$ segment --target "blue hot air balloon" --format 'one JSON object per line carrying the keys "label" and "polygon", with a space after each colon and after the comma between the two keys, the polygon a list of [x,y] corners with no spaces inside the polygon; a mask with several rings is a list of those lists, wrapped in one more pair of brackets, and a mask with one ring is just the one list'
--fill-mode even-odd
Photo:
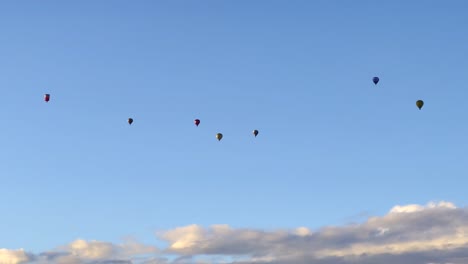
{"label": "blue hot air balloon", "polygon": [[379,78],[377,77],[373,77],[373,82],[375,85],[379,82]]}

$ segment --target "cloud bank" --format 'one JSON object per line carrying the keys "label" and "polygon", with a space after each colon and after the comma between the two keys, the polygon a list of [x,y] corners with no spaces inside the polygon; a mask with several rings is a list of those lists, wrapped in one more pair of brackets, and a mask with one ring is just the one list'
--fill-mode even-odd
{"label": "cloud bank", "polygon": [[162,249],[132,241],[128,241],[119,245],[107,242],[78,240],[50,251],[39,254],[28,253],[22,249],[0,249],[0,264],[41,263],[73,264],[122,263],[162,264],[182,263],[281,264],[444,264],[468,264],[468,208],[458,208],[448,201],[424,205],[416,205],[394,206],[385,216],[371,217],[362,223],[342,226],[328,226],[315,230],[302,227],[291,230],[274,230],[238,229],[225,225],[214,225],[208,228],[197,225],[190,225],[156,233],[156,238],[167,242],[167,247]]}

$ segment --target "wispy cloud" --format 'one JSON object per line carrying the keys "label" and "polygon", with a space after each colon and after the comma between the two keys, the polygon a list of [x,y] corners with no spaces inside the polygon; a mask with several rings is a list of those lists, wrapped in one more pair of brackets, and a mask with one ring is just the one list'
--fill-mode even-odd
{"label": "wispy cloud", "polygon": [[83,263],[137,263],[154,264],[187,263],[229,263],[246,264],[250,263],[271,264],[303,264],[307,263],[320,264],[448,264],[468,264],[468,209],[458,208],[448,201],[424,205],[415,205],[395,206],[384,216],[370,217],[364,223],[339,226],[329,226],[314,230],[303,227],[291,230],[273,230],[239,229],[224,225],[215,225],[206,228],[198,225],[191,225],[157,233],[157,238],[168,243],[167,248],[160,250],[152,246],[130,241],[118,245],[106,242],[96,241],[77,240],[69,244],[35,256],[22,250],[0,249],[0,263],[10,264],[29,263],[55,263],[60,264]]}
{"label": "wispy cloud", "polygon": [[107,242],[97,241],[89,241],[78,239],[67,245],[60,246],[52,250],[35,255],[30,253],[27,253],[23,250],[16,250],[0,249],[0,264],[14,264],[31,263],[44,264],[48,263],[61,264],[130,264],[140,260],[145,261],[149,259],[148,255],[155,256],[159,251],[156,247],[142,244],[132,240],[128,240],[121,244],[115,244]]}

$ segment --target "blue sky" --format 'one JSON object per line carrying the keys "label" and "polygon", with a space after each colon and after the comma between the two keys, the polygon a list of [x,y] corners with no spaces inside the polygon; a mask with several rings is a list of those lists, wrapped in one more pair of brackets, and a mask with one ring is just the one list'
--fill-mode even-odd
{"label": "blue sky", "polygon": [[[467,147],[466,96],[468,2],[462,1],[273,1],[44,1],[2,2],[0,9],[0,82],[3,98],[0,110],[3,114],[0,162],[0,248],[25,248],[33,252],[41,252],[80,238],[113,242],[129,235],[155,245],[154,232],[194,224],[200,225],[227,224],[233,227],[267,229],[306,227],[315,228],[363,220],[363,215],[383,215],[396,204],[423,204],[435,200],[446,200],[461,206],[466,204]],[[420,112],[415,105],[417,99],[426,101]],[[50,103],[43,102],[44,92],[52,94]],[[214,138],[217,132],[225,134],[220,143]],[[371,82],[374,75],[381,78],[377,86]],[[135,118],[132,127],[125,123],[128,117]],[[194,118],[202,120],[199,128],[193,125]],[[251,133],[254,128],[260,130],[257,139]]]}

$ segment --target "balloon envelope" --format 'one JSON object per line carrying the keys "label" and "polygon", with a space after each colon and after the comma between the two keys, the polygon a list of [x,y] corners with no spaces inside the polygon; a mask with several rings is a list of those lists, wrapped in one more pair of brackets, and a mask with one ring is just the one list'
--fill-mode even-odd
{"label": "balloon envelope", "polygon": [[44,97],[45,102],[49,102],[50,98],[50,94],[45,94]]}
{"label": "balloon envelope", "polygon": [[216,136],[216,137],[218,140],[219,142],[223,137],[224,136],[220,133],[217,133]]}
{"label": "balloon envelope", "polygon": [[132,125],[131,124],[133,123],[133,119],[132,118],[128,118],[128,124]]}
{"label": "balloon envelope", "polygon": [[379,77],[373,77],[373,83],[376,84],[379,82]]}
{"label": "balloon envelope", "polygon": [[420,111],[422,107],[423,107],[424,103],[422,100],[418,100],[416,103],[416,104],[419,109]]}
{"label": "balloon envelope", "polygon": [[259,132],[257,131],[259,130],[253,130],[253,133],[255,137],[257,136]]}
{"label": "balloon envelope", "polygon": [[194,123],[197,127],[200,123],[200,120],[199,119],[195,119],[194,122]]}

